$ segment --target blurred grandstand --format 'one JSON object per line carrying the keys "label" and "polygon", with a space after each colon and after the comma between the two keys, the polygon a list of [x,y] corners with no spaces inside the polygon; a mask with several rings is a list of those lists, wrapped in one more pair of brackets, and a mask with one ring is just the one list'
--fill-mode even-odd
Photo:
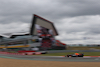
{"label": "blurred grandstand", "polygon": [[37,15],[33,15],[32,23],[31,25],[30,32],[16,33],[12,33],[0,34],[0,47],[1,51],[3,49],[13,49],[28,50],[32,50],[34,48],[39,48],[39,50],[49,50],[62,49],[66,49],[66,44],[63,43],[58,40],[54,39],[56,38],[54,37],[58,35],[56,28],[55,30],[55,27],[52,22],[49,21]]}

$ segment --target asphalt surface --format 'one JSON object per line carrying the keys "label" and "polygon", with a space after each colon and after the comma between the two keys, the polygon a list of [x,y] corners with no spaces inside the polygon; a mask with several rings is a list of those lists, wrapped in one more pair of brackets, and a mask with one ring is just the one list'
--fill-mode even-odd
{"label": "asphalt surface", "polygon": [[10,55],[0,54],[0,58],[4,58],[17,59],[30,60],[34,60],[47,61],[65,61],[70,62],[68,61],[79,62],[100,62],[100,58],[98,57],[69,57],[71,58],[60,56],[42,56],[28,55]]}

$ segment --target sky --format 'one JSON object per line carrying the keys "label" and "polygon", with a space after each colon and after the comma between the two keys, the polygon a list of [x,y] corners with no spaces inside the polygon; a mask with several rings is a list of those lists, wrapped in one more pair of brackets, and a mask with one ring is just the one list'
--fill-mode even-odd
{"label": "sky", "polygon": [[32,19],[33,14],[36,14],[44,18],[45,18],[50,21],[53,22],[59,34],[56,38],[57,39],[67,44],[100,44],[100,11],[100,0],[0,0],[0,34],[7,33],[20,32],[24,31],[23,32],[29,31],[30,26]]}

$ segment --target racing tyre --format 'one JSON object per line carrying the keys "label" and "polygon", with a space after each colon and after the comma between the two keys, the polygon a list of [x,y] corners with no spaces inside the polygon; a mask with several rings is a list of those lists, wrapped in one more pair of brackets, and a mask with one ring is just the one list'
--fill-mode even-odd
{"label": "racing tyre", "polygon": [[69,55],[66,56],[69,57]]}

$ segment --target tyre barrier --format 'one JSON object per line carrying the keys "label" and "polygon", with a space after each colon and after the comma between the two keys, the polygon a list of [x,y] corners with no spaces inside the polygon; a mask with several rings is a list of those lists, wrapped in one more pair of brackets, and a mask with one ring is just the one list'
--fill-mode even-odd
{"label": "tyre barrier", "polygon": [[5,54],[10,55],[8,54],[13,55],[24,55],[24,53],[14,53],[4,52],[0,52],[0,54]]}
{"label": "tyre barrier", "polygon": [[43,53],[40,52],[26,52],[28,53],[24,53],[24,55],[39,55]]}
{"label": "tyre barrier", "polygon": [[4,52],[0,52],[0,54],[4,54],[13,55],[35,55],[46,54],[48,52],[32,52],[20,53],[14,53]]}
{"label": "tyre barrier", "polygon": [[42,51],[38,52],[27,52],[23,55],[38,55],[43,54],[47,54],[47,52],[45,51]]}

